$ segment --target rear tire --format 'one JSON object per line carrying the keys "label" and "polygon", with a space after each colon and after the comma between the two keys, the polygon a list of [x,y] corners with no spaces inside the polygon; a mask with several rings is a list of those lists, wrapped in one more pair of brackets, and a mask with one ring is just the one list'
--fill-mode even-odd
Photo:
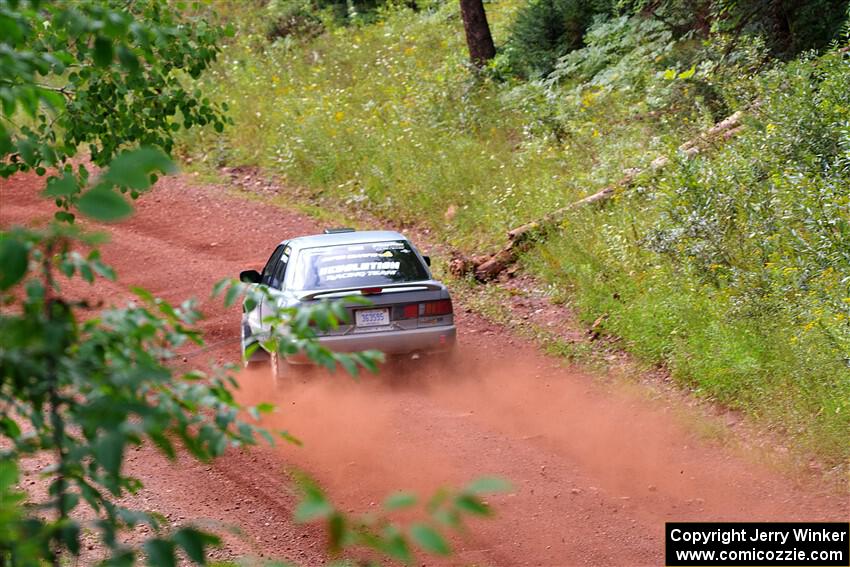
{"label": "rear tire", "polygon": [[270,358],[271,373],[276,386],[293,385],[300,383],[308,383],[321,369],[321,367],[313,363],[296,364],[288,362],[285,358],[274,352]]}
{"label": "rear tire", "polygon": [[270,354],[270,359],[269,363],[271,375],[274,383],[277,386],[283,384],[287,377],[287,363],[282,358],[277,351]]}
{"label": "rear tire", "polygon": [[244,320],[240,328],[241,350],[241,360],[244,368],[258,369],[269,365],[270,361],[268,352],[261,348],[255,348],[250,357],[246,358],[246,352],[250,346],[257,344],[250,340],[250,332],[246,324]]}

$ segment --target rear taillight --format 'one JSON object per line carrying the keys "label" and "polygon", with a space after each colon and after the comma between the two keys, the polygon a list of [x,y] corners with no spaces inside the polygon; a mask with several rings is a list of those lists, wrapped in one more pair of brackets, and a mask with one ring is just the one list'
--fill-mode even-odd
{"label": "rear taillight", "polygon": [[419,304],[410,304],[404,306],[402,310],[402,319],[408,319],[417,318],[419,314]]}
{"label": "rear taillight", "polygon": [[445,299],[441,300],[427,302],[422,305],[424,305],[423,316],[435,316],[451,314],[453,311],[452,303],[450,299]]}
{"label": "rear taillight", "polygon": [[453,314],[453,307],[450,299],[439,300],[420,303],[408,304],[401,307],[400,312],[396,310],[396,317],[403,320],[410,319],[414,319],[418,317],[432,317]]}

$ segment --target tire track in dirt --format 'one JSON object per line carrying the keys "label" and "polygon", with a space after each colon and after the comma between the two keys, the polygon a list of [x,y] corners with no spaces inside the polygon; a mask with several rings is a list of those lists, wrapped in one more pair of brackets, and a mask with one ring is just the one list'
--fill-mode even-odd
{"label": "tire track in dirt", "polygon": [[[787,478],[695,434],[680,415],[692,410],[670,407],[597,382],[593,376],[543,355],[532,345],[470,313],[458,312],[461,354],[448,369],[428,362],[390,367],[377,377],[365,376],[358,384],[343,376],[297,375],[290,383],[274,384],[266,373],[243,372],[241,397],[245,402],[272,401],[280,406],[267,425],[289,429],[305,441],[306,449],[287,447],[231,453],[207,468],[179,467],[160,481],[160,463],[143,449],[131,467],[148,482],[150,503],[166,503],[162,491],[185,492],[174,513],[185,518],[223,515],[242,526],[251,544],[237,538],[227,542],[231,553],[275,552],[313,565],[320,562],[321,533],[289,522],[294,499],[281,487],[282,468],[292,465],[314,474],[342,506],[354,511],[374,510],[392,489],[413,489],[424,495],[440,485],[462,483],[482,474],[498,474],[514,482],[512,493],[492,497],[498,517],[474,523],[468,535],[454,539],[458,554],[449,562],[504,565],[662,564],[664,520],[845,520],[850,517],[847,491],[820,488],[816,477]],[[121,285],[98,287],[95,292],[75,284],[71,290],[118,303],[131,296],[127,287],[138,284],[172,301],[198,295],[207,317],[202,324],[208,343],[223,343],[189,362],[234,360],[238,355],[238,337],[239,311],[205,299],[214,281],[263,264],[278,240],[318,230],[314,222],[298,214],[226,196],[220,187],[195,185],[187,176],[163,179],[155,191],[141,199],[137,213],[130,221],[108,227],[114,241],[104,248],[105,259],[118,269]],[[51,204],[37,197],[38,179],[21,175],[0,187],[0,225],[49,219]],[[252,501],[250,514],[233,503]],[[199,473],[205,490],[196,491]]]}

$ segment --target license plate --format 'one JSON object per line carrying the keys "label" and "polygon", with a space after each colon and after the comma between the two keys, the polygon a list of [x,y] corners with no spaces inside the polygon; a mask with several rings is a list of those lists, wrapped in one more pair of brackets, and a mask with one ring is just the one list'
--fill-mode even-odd
{"label": "license plate", "polygon": [[379,309],[359,310],[355,312],[355,322],[357,327],[366,327],[385,326],[390,324],[390,317],[388,307],[383,309]]}

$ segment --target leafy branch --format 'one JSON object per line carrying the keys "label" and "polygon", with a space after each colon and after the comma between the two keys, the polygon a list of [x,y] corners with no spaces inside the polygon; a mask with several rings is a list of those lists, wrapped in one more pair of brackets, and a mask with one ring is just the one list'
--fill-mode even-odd
{"label": "leafy branch", "polygon": [[[512,487],[502,479],[485,477],[476,480],[459,490],[440,489],[423,503],[414,493],[398,492],[387,497],[380,512],[352,516],[334,506],[320,486],[307,476],[300,473],[295,475],[301,494],[301,500],[295,514],[296,520],[305,523],[321,522],[326,525],[328,537],[328,548],[332,556],[339,556],[346,552],[374,551],[385,557],[409,565],[416,563],[416,548],[429,554],[446,556],[451,554],[451,547],[446,538],[446,531],[463,532],[465,517],[489,517],[493,515],[493,510],[485,498],[489,494],[507,491]],[[418,519],[404,525],[392,520],[392,514],[402,511],[412,510],[421,505],[426,516],[425,520]],[[378,564],[373,559],[366,564]]]}

